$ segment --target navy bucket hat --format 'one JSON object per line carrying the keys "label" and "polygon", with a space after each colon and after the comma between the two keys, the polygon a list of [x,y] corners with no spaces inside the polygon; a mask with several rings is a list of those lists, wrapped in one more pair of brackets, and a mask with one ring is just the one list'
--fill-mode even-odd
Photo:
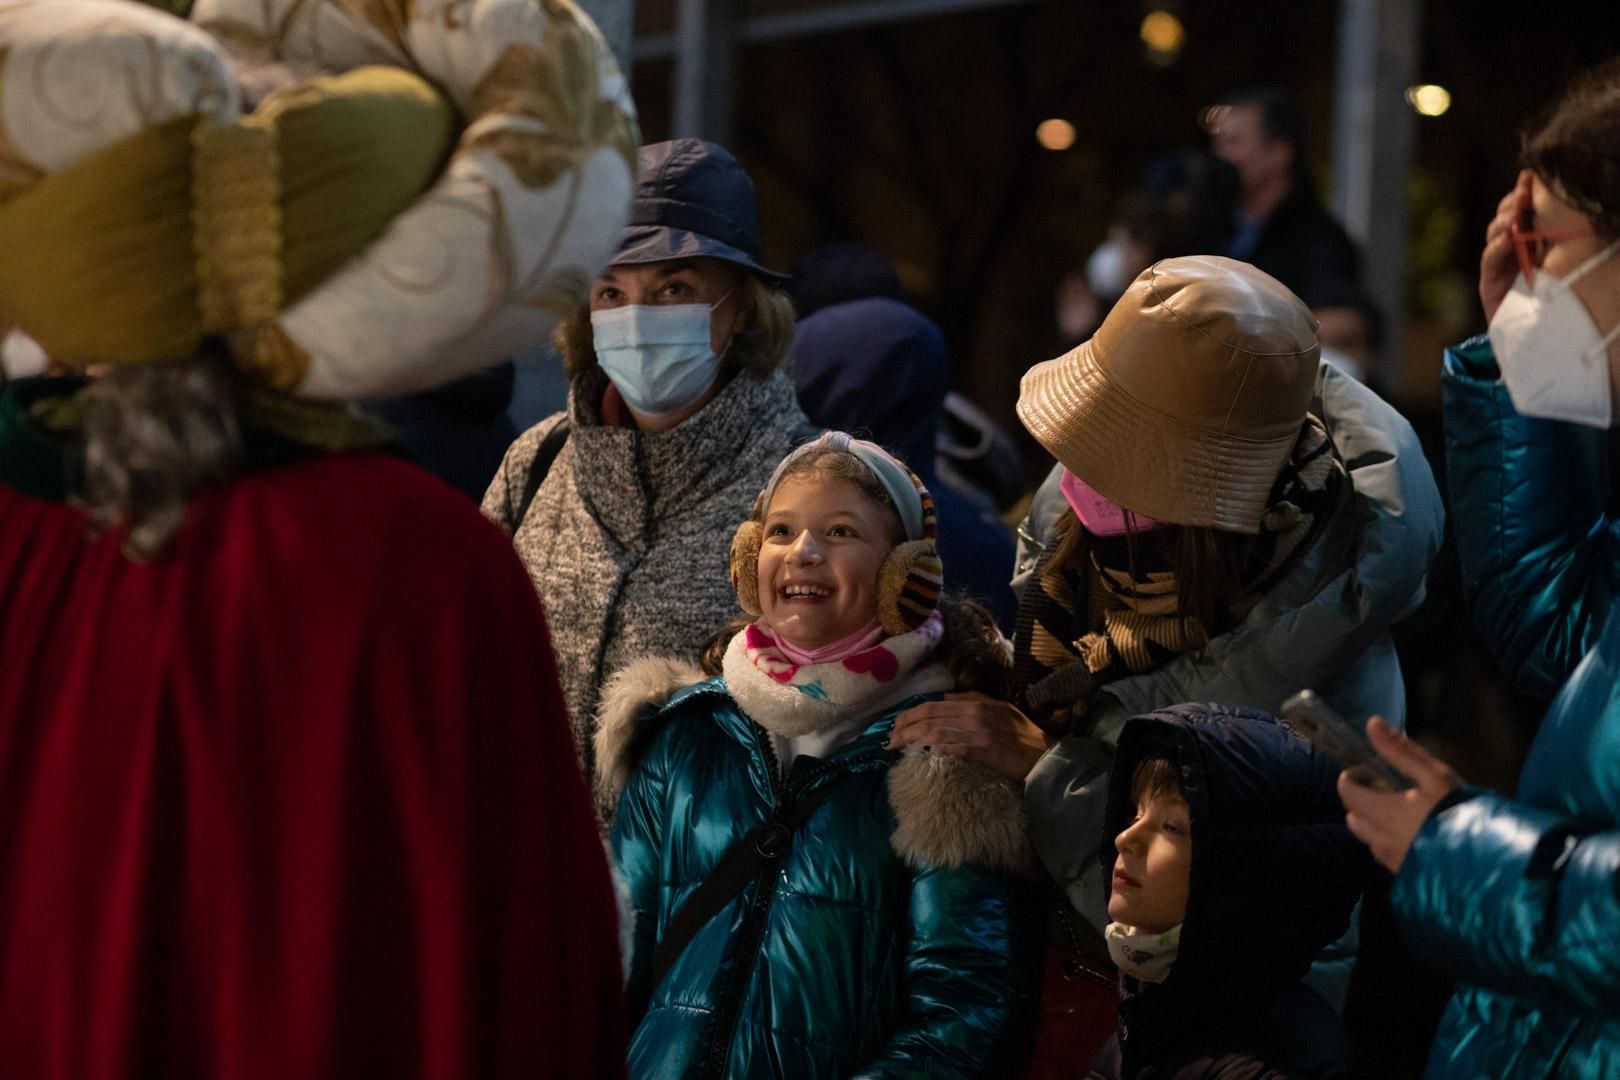
{"label": "navy bucket hat", "polygon": [[694,137],[640,146],[638,153],[638,183],[630,218],[612,265],[632,265],[695,257],[717,258],[745,268],[772,285],[782,285],[788,277],[761,266],[754,184],[735,158],[721,146]]}

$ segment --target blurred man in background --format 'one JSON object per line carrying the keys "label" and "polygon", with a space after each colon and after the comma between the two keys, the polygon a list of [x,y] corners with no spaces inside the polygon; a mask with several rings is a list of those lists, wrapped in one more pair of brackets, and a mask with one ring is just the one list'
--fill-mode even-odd
{"label": "blurred man in background", "polygon": [[1228,95],[1204,113],[1214,155],[1236,172],[1236,188],[1228,215],[1215,217],[1218,234],[1206,240],[1207,250],[1250,263],[1284,283],[1314,310],[1333,296],[1354,292],[1359,276],[1357,254],[1342,226],[1319,204],[1307,160],[1305,119],[1297,102],[1279,87],[1257,87]]}

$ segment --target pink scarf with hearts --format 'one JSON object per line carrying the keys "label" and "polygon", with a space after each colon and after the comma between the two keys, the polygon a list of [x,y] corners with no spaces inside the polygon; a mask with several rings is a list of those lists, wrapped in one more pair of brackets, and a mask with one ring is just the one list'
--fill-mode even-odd
{"label": "pink scarf with hearts", "polygon": [[770,732],[790,739],[860,716],[875,716],[886,707],[913,695],[950,690],[950,679],[941,666],[926,664],[943,636],[943,617],[937,610],[915,631],[888,637],[827,662],[804,664],[795,662],[766,625],[757,621],[740,631],[729,644],[721,666],[729,691],[748,714]]}

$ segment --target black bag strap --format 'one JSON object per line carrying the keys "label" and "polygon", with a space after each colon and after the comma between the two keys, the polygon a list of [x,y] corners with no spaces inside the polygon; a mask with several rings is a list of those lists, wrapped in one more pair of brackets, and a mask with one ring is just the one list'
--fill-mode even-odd
{"label": "black bag strap", "polygon": [[836,783],[835,779],[779,807],[768,820],[748,833],[728,849],[719,862],[674,914],[654,953],[651,987],[656,988],[694,936],[752,881],[791,850],[795,834],[829,796]]}
{"label": "black bag strap", "polygon": [[517,511],[512,527],[514,532],[521,525],[534,498],[570,434],[570,418],[566,414],[542,439],[529,466]]}

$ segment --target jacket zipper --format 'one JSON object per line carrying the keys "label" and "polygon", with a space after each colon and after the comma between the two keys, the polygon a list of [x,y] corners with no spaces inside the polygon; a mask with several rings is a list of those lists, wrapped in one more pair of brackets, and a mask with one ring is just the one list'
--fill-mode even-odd
{"label": "jacket zipper", "polygon": [[[773,862],[755,879],[754,892],[742,929],[738,960],[717,1014],[715,1033],[706,1056],[706,1064],[699,1074],[722,1080],[726,1075],[745,989],[757,963],[769,912],[781,875],[780,863]],[[864,771],[864,766],[886,760],[882,754],[859,756],[829,764],[809,775],[791,791],[784,791],[779,762],[769,735],[755,723],[754,734],[763,750],[769,769],[772,792],[776,799],[776,810],[788,804],[788,800],[808,794],[822,778],[834,773]]]}

